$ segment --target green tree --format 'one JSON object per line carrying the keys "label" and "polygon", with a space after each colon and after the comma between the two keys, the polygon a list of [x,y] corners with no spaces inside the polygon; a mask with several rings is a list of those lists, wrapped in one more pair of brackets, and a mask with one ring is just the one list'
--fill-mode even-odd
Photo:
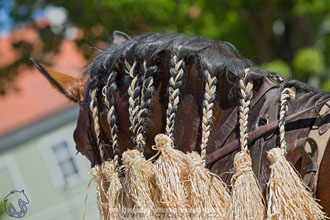
{"label": "green tree", "polygon": [[[69,1],[59,0],[15,0],[11,15],[16,24],[28,23],[39,31],[44,46],[39,54],[34,54],[35,58],[43,62],[50,62],[42,58],[50,51],[54,52],[64,37],[69,35],[76,26],[84,36],[76,39],[77,44],[87,59],[91,59],[97,52],[90,47],[99,47],[103,49],[112,30],[121,30],[133,36],[142,32],[165,32],[170,33],[179,32],[191,35],[201,35],[206,37],[228,41],[235,45],[244,56],[259,64],[271,62],[270,69],[277,63],[285,67],[286,74],[290,73],[293,78],[307,81],[316,76],[323,82],[330,78],[329,62],[330,54],[330,5],[327,0],[301,0],[297,1],[291,0],[253,0],[249,1],[239,0],[141,0],[137,1],[131,0],[73,0]],[[27,42],[18,42],[17,49],[23,50],[21,58],[14,63],[0,70],[0,89],[5,81],[14,77],[19,65],[29,63],[28,58],[34,50]],[[39,26],[32,22],[36,14],[61,9],[67,16],[63,23],[52,23],[48,26]],[[298,60],[304,58],[316,61],[308,72],[300,72],[308,64]],[[311,54],[311,59],[307,53],[302,57],[300,48],[307,48],[318,53]],[[330,90],[328,82],[320,85],[323,89]],[[320,62],[322,69],[317,68],[315,64]]]}
{"label": "green tree", "polygon": [[5,213],[5,205],[3,199],[1,199],[0,202],[0,218],[1,220],[4,215]]}

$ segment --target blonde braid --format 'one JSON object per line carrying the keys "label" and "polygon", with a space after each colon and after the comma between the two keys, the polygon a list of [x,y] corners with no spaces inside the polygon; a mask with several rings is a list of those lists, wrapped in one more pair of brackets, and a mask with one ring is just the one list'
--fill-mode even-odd
{"label": "blonde braid", "polygon": [[202,130],[201,151],[201,157],[204,162],[205,167],[206,165],[206,154],[207,154],[206,150],[210,134],[210,130],[212,120],[214,103],[215,98],[216,86],[217,80],[216,75],[212,77],[209,71],[205,69],[204,73],[205,77],[205,88],[203,104],[203,109],[202,126]]}
{"label": "blonde braid", "polygon": [[110,73],[108,78],[107,83],[103,88],[102,93],[104,97],[105,105],[106,105],[108,110],[107,115],[107,119],[110,129],[112,141],[112,149],[114,156],[113,158],[114,162],[115,168],[118,168],[119,164],[119,156],[118,137],[117,133],[118,131],[118,127],[116,121],[117,121],[115,107],[115,93],[117,90],[116,78],[117,76],[117,70],[116,72],[115,70]]}
{"label": "blonde braid", "polygon": [[295,97],[295,88],[293,87],[291,88],[284,88],[282,92],[281,93],[281,97],[280,116],[279,122],[280,140],[280,146],[283,151],[283,154],[286,154],[287,150],[287,144],[285,140],[285,120],[287,115],[288,109],[288,103],[290,99],[294,99]]}
{"label": "blonde braid", "polygon": [[136,61],[134,62],[132,66],[126,61],[125,62],[125,72],[131,77],[131,81],[130,85],[128,89],[129,101],[128,99],[129,105],[129,119],[131,124],[130,129],[133,133],[133,140],[136,145],[137,143],[136,141],[137,133],[138,116],[140,109],[140,92],[139,77],[137,71],[135,71]]}
{"label": "blonde braid", "polygon": [[141,99],[140,108],[138,116],[137,133],[136,141],[137,143],[140,147],[140,149],[144,149],[145,145],[145,136],[144,136],[146,125],[146,121],[148,120],[149,114],[149,106],[153,97],[155,90],[153,83],[154,82],[153,77],[153,76],[157,71],[158,70],[157,66],[153,66],[147,67],[147,63],[144,59],[143,66],[143,70],[144,74],[142,78],[143,78],[143,84],[141,94]]}
{"label": "blonde braid", "polygon": [[244,70],[244,76],[240,79],[239,84],[240,82],[240,91],[241,95],[239,111],[239,122],[240,138],[241,150],[245,152],[249,151],[248,150],[248,129],[247,124],[248,126],[248,121],[249,105],[253,95],[253,90],[252,92],[253,87],[253,83],[254,82],[250,81],[246,83],[245,81],[249,71],[249,68],[248,68]]}
{"label": "blonde braid", "polygon": [[104,144],[101,139],[100,134],[101,134],[101,130],[99,120],[97,104],[97,94],[98,88],[97,88],[89,92],[90,100],[90,110],[92,113],[93,120],[94,124],[94,128],[96,136],[97,144],[99,148],[101,159],[103,162],[105,158],[104,148]]}
{"label": "blonde braid", "polygon": [[[171,61],[170,62],[171,67],[170,68],[170,72],[171,76],[169,80],[169,97],[168,108],[166,114],[167,114],[166,123],[166,135],[168,135],[172,140],[172,142],[174,138],[173,135],[175,119],[178,108],[180,92],[180,89],[182,85],[182,80],[184,73],[184,59],[178,60],[178,55],[176,52],[172,57]],[[180,50],[180,47],[177,49]]]}

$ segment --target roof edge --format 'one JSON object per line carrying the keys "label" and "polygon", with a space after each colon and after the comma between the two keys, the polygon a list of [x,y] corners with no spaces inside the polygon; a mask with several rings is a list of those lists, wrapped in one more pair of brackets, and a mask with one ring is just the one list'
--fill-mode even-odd
{"label": "roof edge", "polygon": [[71,121],[77,120],[79,111],[79,106],[72,106],[74,107],[67,108],[63,110],[47,116],[39,120],[24,127],[4,135],[0,137],[0,152],[4,151],[10,147],[14,147],[35,137],[48,132],[61,126]]}

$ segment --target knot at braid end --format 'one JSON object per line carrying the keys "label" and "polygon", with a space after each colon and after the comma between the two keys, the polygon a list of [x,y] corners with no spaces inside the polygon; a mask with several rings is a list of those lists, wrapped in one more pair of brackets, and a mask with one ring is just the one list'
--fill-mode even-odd
{"label": "knot at braid end", "polygon": [[156,149],[160,149],[164,148],[171,147],[173,143],[170,137],[164,134],[159,134],[155,136]]}
{"label": "knot at braid end", "polygon": [[267,157],[272,164],[275,163],[281,159],[284,159],[284,153],[283,149],[277,147],[272,149],[267,152]]}
{"label": "knot at braid end", "polygon": [[144,157],[143,153],[138,150],[134,149],[135,150],[128,150],[124,152],[123,151],[122,159],[123,165],[130,166],[131,166],[136,163],[140,160],[144,158]]}
{"label": "knot at braid end", "polygon": [[242,171],[248,171],[252,170],[252,162],[251,158],[248,153],[244,152],[245,151],[240,151],[235,155],[234,162],[234,166],[237,170]]}

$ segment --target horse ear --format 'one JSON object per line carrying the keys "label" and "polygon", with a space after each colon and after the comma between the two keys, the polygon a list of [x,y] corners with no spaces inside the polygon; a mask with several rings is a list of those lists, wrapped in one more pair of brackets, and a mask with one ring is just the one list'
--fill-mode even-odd
{"label": "horse ear", "polygon": [[126,33],[122,32],[115,30],[117,31],[113,31],[112,38],[112,44],[117,45],[119,45],[124,42],[131,39]]}
{"label": "horse ear", "polygon": [[56,89],[66,96],[66,97],[75,102],[83,102],[84,86],[87,80],[87,77],[82,78],[78,79],[64,74],[62,73],[56,72],[43,66],[38,63],[32,58],[31,59],[31,60],[36,67]]}

